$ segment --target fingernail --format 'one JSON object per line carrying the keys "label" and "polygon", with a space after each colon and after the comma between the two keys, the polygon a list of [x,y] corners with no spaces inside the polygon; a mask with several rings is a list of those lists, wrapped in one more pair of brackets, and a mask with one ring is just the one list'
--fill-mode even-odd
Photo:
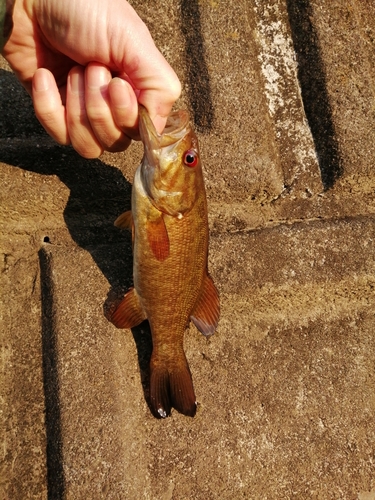
{"label": "fingernail", "polygon": [[124,108],[128,108],[130,104],[129,95],[128,93],[129,91],[127,82],[126,82],[120,78],[116,77],[110,82],[111,94],[111,100],[113,105],[117,108],[123,109]]}
{"label": "fingernail", "polygon": [[72,71],[69,75],[71,90],[73,92],[77,94],[84,92],[84,82],[81,73],[78,71]]}
{"label": "fingernail", "polygon": [[43,70],[40,70],[35,73],[33,80],[33,85],[34,91],[41,92],[49,90],[50,86],[50,75],[47,71]]}
{"label": "fingernail", "polygon": [[86,83],[89,88],[94,89],[100,88],[107,85],[111,79],[111,75],[108,69],[104,67],[97,66],[91,65],[93,66],[88,67],[86,71],[86,79],[87,77]]}

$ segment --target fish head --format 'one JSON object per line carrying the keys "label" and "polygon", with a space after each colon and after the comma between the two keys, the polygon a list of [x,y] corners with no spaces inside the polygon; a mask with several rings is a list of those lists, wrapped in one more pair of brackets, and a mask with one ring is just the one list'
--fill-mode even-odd
{"label": "fish head", "polygon": [[184,214],[192,208],[197,198],[200,189],[204,189],[201,165],[197,138],[190,124],[189,113],[185,110],[174,111],[168,117],[165,128],[161,134],[157,132],[145,108],[140,105],[139,120],[139,126],[141,138],[144,145],[144,155],[141,166],[141,177],[143,186],[152,203],[159,211],[175,217],[182,218]]}

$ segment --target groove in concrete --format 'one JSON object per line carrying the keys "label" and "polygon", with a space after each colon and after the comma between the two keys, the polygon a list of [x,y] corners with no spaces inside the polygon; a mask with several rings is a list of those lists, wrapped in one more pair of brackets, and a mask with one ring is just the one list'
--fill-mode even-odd
{"label": "groove in concrete", "polygon": [[52,254],[49,250],[48,243],[39,250],[39,256],[41,279],[42,336],[43,379],[45,399],[45,419],[47,443],[47,448],[46,452],[47,460],[47,491],[49,500],[59,500],[64,498],[65,486],[63,467],[61,422],[60,405],[59,375],[58,370],[58,358],[55,319],[56,315],[54,301],[54,286],[52,274],[53,263],[52,262]]}
{"label": "groove in concrete", "polygon": [[190,105],[195,125],[198,131],[204,133],[208,133],[213,127],[215,115],[211,93],[210,77],[206,62],[205,49],[203,38],[201,23],[201,19],[198,0],[181,0],[181,31],[185,39],[185,62],[187,71],[188,91]]}
{"label": "groove in concrete", "polygon": [[325,189],[332,188],[335,182],[342,174],[342,163],[333,119],[331,106],[327,90],[325,70],[321,55],[319,38],[312,21],[312,12],[309,0],[298,1],[286,0],[296,57],[298,64],[298,76],[300,83],[303,102],[306,115],[313,136],[323,183]]}

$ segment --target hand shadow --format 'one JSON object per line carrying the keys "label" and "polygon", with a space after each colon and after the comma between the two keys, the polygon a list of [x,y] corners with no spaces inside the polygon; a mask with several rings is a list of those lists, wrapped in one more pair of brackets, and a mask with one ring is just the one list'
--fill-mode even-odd
{"label": "hand shadow", "polygon": [[114,227],[114,221],[122,212],[130,208],[131,186],[119,169],[106,164],[99,160],[87,160],[81,157],[70,147],[60,146],[50,139],[35,117],[31,100],[12,72],[0,70],[0,161],[42,175],[55,175],[71,190],[63,215],[68,229],[74,241],[81,247],[89,251],[98,266],[112,287],[129,287],[132,276],[132,255],[130,237],[127,231],[121,231]]}

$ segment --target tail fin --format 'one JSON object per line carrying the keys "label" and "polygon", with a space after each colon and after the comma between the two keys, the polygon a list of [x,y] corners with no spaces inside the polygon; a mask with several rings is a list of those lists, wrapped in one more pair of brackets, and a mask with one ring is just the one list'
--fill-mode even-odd
{"label": "tail fin", "polygon": [[154,415],[159,418],[164,418],[170,415],[171,408],[173,407],[182,414],[193,417],[196,412],[196,401],[191,374],[187,362],[170,367],[158,363],[152,362],[151,365],[150,390],[151,408]]}

